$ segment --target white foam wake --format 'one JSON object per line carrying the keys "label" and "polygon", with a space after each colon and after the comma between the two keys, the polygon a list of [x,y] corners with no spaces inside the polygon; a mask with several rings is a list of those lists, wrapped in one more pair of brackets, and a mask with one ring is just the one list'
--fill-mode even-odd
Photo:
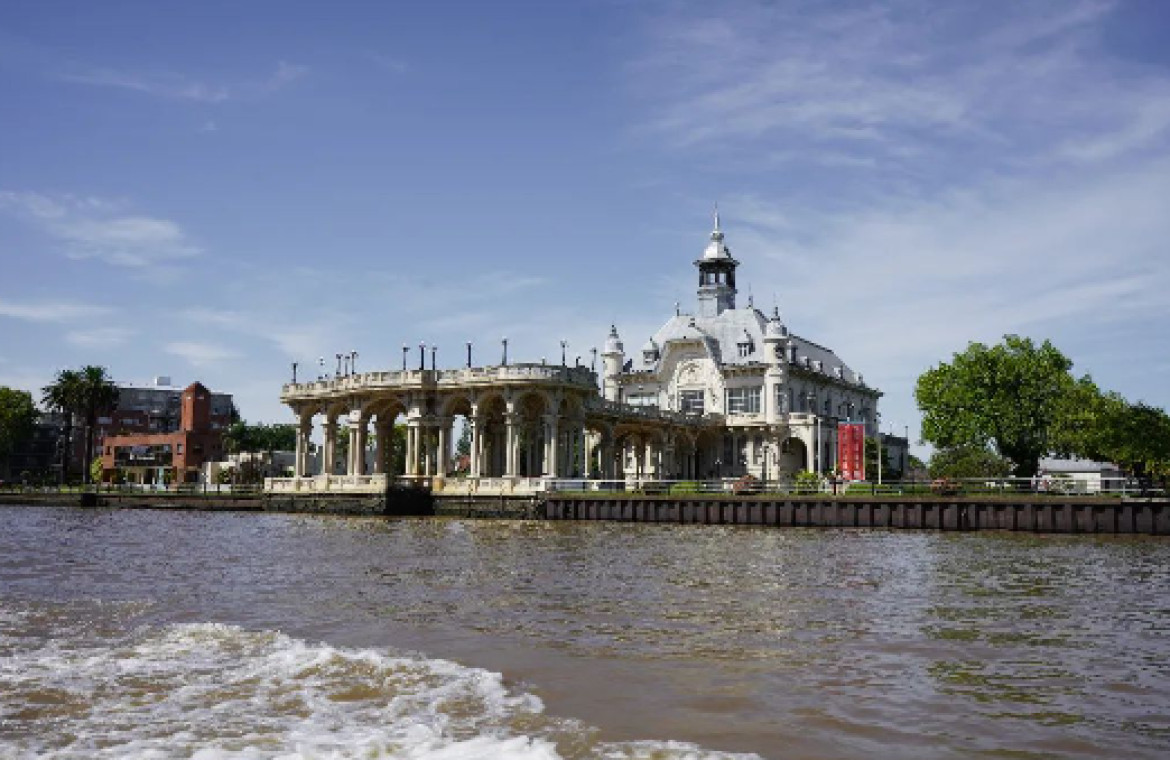
{"label": "white foam wake", "polygon": [[15,645],[8,635],[0,663],[0,757],[88,758],[92,757],[195,758],[202,760],[269,758],[392,758],[442,760],[590,758],[734,758],[676,742],[596,743],[590,737],[596,732],[575,722],[547,717],[539,697],[506,689],[500,674],[436,659],[399,656],[383,650],[342,648],[309,643],[272,631],[254,632],[221,624],[191,624],[143,631],[116,641],[61,636],[33,647]]}

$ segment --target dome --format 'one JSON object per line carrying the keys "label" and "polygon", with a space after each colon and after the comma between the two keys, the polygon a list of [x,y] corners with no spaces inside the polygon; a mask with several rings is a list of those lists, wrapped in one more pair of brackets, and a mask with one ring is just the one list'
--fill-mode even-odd
{"label": "dome", "polygon": [[772,316],[767,323],[765,330],[765,339],[773,339],[777,340],[787,337],[787,330],[781,321],[778,309],[775,309]]}

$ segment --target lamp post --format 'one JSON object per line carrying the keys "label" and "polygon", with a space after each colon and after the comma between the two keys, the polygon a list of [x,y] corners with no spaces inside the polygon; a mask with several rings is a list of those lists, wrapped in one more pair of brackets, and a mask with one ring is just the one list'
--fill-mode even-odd
{"label": "lamp post", "polygon": [[326,375],[325,372],[325,360],[323,356],[321,356],[318,361],[319,367],[319,373],[318,380],[324,379]]}
{"label": "lamp post", "polygon": [[342,356],[341,352],[336,354],[337,363],[337,367],[335,373],[335,378],[340,377],[341,375],[342,360]]}
{"label": "lamp post", "polygon": [[297,379],[297,371],[298,363],[294,361],[291,365],[292,371],[292,383],[296,385]]}
{"label": "lamp post", "polygon": [[351,373],[356,374],[356,359],[359,353],[355,350],[351,350],[351,363]]}
{"label": "lamp post", "polygon": [[596,372],[596,361],[598,350],[595,346],[591,350],[592,357],[591,366],[591,371]]}
{"label": "lamp post", "polygon": [[467,356],[467,368],[472,368],[472,341],[466,342]]}
{"label": "lamp post", "polygon": [[874,415],[875,419],[875,439],[877,451],[877,481],[878,485],[882,485],[882,471],[883,469],[880,425],[880,412],[875,411]]}
{"label": "lamp post", "polygon": [[425,342],[420,342],[419,345],[419,370],[421,371],[425,370],[425,350],[426,346]]}
{"label": "lamp post", "polygon": [[562,366],[567,365],[566,356],[567,341],[563,339],[560,342],[562,354]]}
{"label": "lamp post", "polygon": [[436,359],[437,349],[437,345],[431,345],[432,370],[434,372],[437,368]]}
{"label": "lamp post", "polygon": [[402,370],[404,373],[407,369],[407,360],[409,348],[405,342],[402,346]]}
{"label": "lamp post", "polygon": [[507,349],[508,345],[508,340],[506,336],[501,339],[503,351],[502,358],[502,365],[507,367],[508,361]]}

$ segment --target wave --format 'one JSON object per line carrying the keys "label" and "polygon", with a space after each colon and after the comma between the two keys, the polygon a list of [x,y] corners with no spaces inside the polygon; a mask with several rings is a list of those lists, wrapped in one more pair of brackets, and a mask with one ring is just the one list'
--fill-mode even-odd
{"label": "wave", "polygon": [[139,628],[116,638],[78,632],[34,637],[18,635],[28,620],[10,610],[0,622],[0,756],[60,758],[114,757],[223,759],[282,758],[393,758],[439,760],[545,760],[585,758],[656,760],[755,757],[708,751],[684,742],[599,742],[596,729],[575,721],[548,716],[539,697],[507,688],[501,674],[440,659],[400,655],[388,650],[345,648],[300,640],[275,631],[251,631],[232,625],[201,623]]}

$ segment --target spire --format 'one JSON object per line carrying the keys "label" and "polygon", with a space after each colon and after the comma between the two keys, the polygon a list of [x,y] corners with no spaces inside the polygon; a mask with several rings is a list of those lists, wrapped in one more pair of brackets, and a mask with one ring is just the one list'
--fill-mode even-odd
{"label": "spire", "polygon": [[723,236],[720,226],[720,218],[717,201],[714,206],[714,227],[710,238],[717,241],[722,240]]}

